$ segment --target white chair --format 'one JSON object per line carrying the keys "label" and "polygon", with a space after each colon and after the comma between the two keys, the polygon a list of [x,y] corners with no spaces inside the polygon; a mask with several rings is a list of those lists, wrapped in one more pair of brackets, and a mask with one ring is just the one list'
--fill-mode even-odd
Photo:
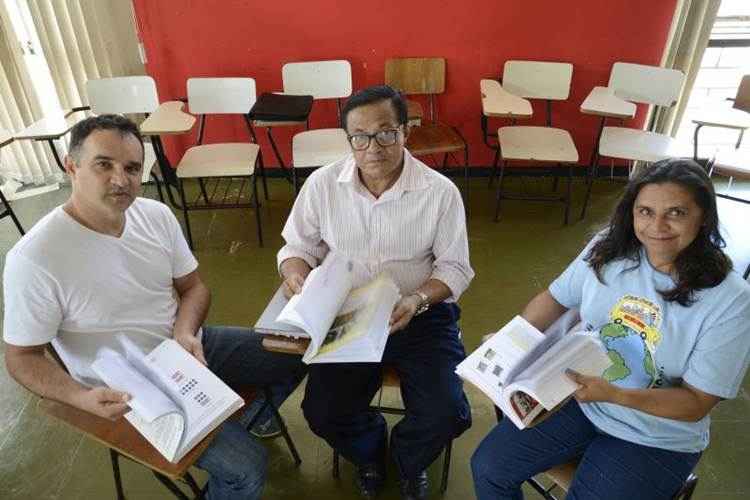
{"label": "white chair", "polygon": [[[533,113],[529,99],[542,99],[546,101],[546,126],[522,126],[512,125],[499,128],[497,134],[498,145],[493,163],[493,168],[490,178],[490,185],[497,174],[499,165],[499,178],[496,194],[495,222],[499,220],[501,199],[540,201],[559,201],[565,204],[564,223],[568,223],[571,198],[572,169],[579,159],[578,152],[569,132],[552,126],[552,101],[568,100],[573,68],[570,63],[525,61],[506,61],[503,71],[502,83],[485,80],[479,83],[483,98],[483,128],[486,136],[486,118],[491,116],[508,117],[512,119],[531,117]],[[508,195],[503,192],[504,170],[509,161],[529,162],[534,166],[540,164],[557,168],[567,166],[567,190],[563,196],[522,196]],[[555,172],[555,191],[557,187],[558,176]]]}
{"label": "white chair", "polygon": [[[328,99],[336,99],[339,123],[341,119],[341,99],[349,97],[352,92],[351,64],[344,60],[333,60],[331,61],[297,62],[285,64],[282,69],[282,75],[285,93],[302,95],[312,95],[315,100]],[[323,166],[348,154],[349,146],[345,131],[340,128],[326,128],[315,130],[309,130],[295,134],[292,139],[293,177],[295,193],[299,190],[297,169]]]}
{"label": "white chair", "polygon": [[[189,219],[189,211],[225,208],[255,208],[258,243],[263,246],[259,199],[257,189],[257,175],[258,169],[263,180],[266,200],[268,196],[261,153],[248,114],[255,101],[256,95],[255,79],[249,78],[189,78],[187,82],[188,107],[191,114],[200,115],[200,121],[197,144],[186,151],[178,164],[176,173],[179,181],[179,191],[189,245],[193,248],[192,234]],[[252,142],[203,144],[203,139],[207,115],[239,115],[247,126]],[[184,182],[190,179],[197,179],[201,191],[194,200],[188,201]],[[244,188],[249,180],[251,191],[246,200],[243,196]],[[239,187],[232,187],[236,179],[240,182]]]}
{"label": "white chair", "polygon": [[[107,114],[143,114],[148,115],[156,111],[159,106],[158,94],[154,80],[149,76],[128,76],[89,80],[85,83],[89,104],[88,108],[96,115]],[[142,183],[148,182],[151,177],[156,184],[160,200],[164,202],[160,181],[152,169],[158,160],[153,143],[144,142],[144,163]]]}
{"label": "white chair", "polygon": [[[649,131],[629,128],[604,126],[595,147],[595,153],[588,172],[587,189],[580,219],[584,218],[590,197],[593,181],[596,177],[599,160],[601,156],[632,161],[652,162],[665,159],[692,155],[688,147],[669,136]],[[616,62],[613,66],[609,79],[608,88],[613,97],[613,101],[626,101],[656,106],[670,107],[675,105],[680,94],[684,80],[684,74],[678,70],[630,63]]]}

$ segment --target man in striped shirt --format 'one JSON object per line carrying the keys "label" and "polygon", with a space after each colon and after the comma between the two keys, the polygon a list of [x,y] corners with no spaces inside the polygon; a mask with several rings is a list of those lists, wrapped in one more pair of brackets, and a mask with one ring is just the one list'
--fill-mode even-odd
{"label": "man in striped shirt", "polygon": [[[449,441],[471,427],[470,408],[454,368],[465,356],[457,323],[460,311],[456,303],[474,276],[469,260],[464,208],[458,188],[449,180],[413,157],[404,147],[408,136],[406,104],[400,94],[388,86],[370,87],[350,97],[341,116],[352,150],[351,154],[314,172],[303,186],[282,233],[287,244],[278,252],[279,269],[288,295],[299,292],[309,271],[323,260],[329,251],[336,251],[361,262],[368,273],[356,286],[363,284],[381,272],[388,272],[399,287],[402,297],[392,312],[391,332],[381,363],[394,366],[400,375],[406,415],[392,430],[390,450],[401,476],[401,491],[404,498],[426,498],[427,486],[425,470]],[[376,495],[384,483],[387,426],[381,414],[368,410],[371,399],[380,387],[382,365],[373,363],[311,364],[303,409],[311,429],[358,467],[357,486],[366,499]]]}

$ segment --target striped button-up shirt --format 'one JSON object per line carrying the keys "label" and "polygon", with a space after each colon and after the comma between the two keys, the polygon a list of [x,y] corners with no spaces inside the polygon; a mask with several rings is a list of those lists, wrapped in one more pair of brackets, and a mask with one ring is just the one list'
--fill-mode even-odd
{"label": "striped button-up shirt", "polygon": [[376,199],[361,182],[354,159],[351,155],[317,170],[307,179],[296,200],[282,233],[286,243],[277,254],[278,265],[288,258],[299,257],[315,268],[332,249],[362,264],[355,267],[355,287],[364,284],[382,272],[389,273],[405,297],[430,279],[437,279],[446,284],[452,293],[449,302],[457,301],[475,275],[470,265],[464,207],[459,191],[451,181],[413,157],[405,149],[403,170],[393,186]]}

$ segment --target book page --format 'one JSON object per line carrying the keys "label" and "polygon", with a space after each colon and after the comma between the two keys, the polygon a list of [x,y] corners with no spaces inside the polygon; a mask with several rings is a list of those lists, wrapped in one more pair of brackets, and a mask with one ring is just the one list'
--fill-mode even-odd
{"label": "book page", "polygon": [[180,446],[184,432],[185,420],[181,414],[177,413],[168,414],[158,418],[150,422],[141,417],[137,412],[131,411],[124,416],[151,445],[169,461],[175,463],[179,461],[177,457],[178,450]]}
{"label": "book page", "polygon": [[309,336],[302,328],[282,322],[276,320],[288,302],[283,293],[283,285],[278,288],[267,306],[254,326],[254,330],[261,334],[266,334],[286,336],[294,338],[307,338]]}
{"label": "book page", "polygon": [[370,283],[351,292],[344,303],[315,355],[303,357],[303,361],[309,363],[354,362],[380,362],[388,337],[390,316],[394,307],[400,296],[398,288],[389,276],[382,274]]}
{"label": "book page", "polygon": [[516,316],[463,361],[459,366],[473,384],[477,380],[481,380],[485,387],[492,387],[494,392],[512,380],[514,374],[521,371],[530,363],[529,356],[537,346],[543,343],[545,336],[520,316]]}
{"label": "book page", "polygon": [[176,462],[210,432],[244,404],[243,400],[230,388],[214,374],[180,346],[176,341],[170,339],[164,341],[145,358],[152,371],[157,374],[166,387],[169,395],[183,410],[185,417],[185,433],[179,449],[175,457]]}
{"label": "book page", "polygon": [[168,413],[180,413],[179,409],[172,400],[168,397],[147,378],[142,374],[120,354],[109,348],[101,348],[96,359],[92,365],[92,369],[110,388],[128,393],[131,397],[128,406],[147,422],[151,422],[157,418]]}
{"label": "book page", "polygon": [[284,323],[298,327],[308,333],[311,338],[310,346],[308,352],[314,355],[324,340],[352,287],[353,262],[344,256],[330,252],[321,265],[310,272],[300,293],[292,297],[276,319],[277,322]]}
{"label": "book page", "polygon": [[568,378],[565,373],[565,369],[572,369],[584,375],[601,376],[607,368],[611,365],[611,361],[598,338],[589,333],[580,332],[569,334],[565,336],[532,364],[524,373],[520,375],[515,383],[509,386],[509,390],[521,390],[531,395],[543,405],[548,410],[556,407],[578,389],[578,385]]}
{"label": "book page", "polygon": [[97,357],[90,368],[111,388],[129,393],[132,397],[128,404],[132,410],[124,416],[167,460],[173,460],[183,436],[185,420],[180,410],[172,400],[168,397],[119,353],[106,347],[99,350]]}

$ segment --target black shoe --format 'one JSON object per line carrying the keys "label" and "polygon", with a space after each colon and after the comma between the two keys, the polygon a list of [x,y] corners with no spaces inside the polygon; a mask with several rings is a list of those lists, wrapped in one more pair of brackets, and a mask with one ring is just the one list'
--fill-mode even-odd
{"label": "black shoe", "polygon": [[427,496],[429,485],[428,479],[426,471],[422,471],[413,477],[407,478],[402,477],[400,483],[400,491],[403,500],[423,500],[427,498]]}
{"label": "black shoe", "polygon": [[377,463],[370,463],[358,466],[356,477],[356,485],[359,492],[362,497],[368,499],[373,499],[378,495],[384,486],[385,478],[385,469],[384,465]]}

